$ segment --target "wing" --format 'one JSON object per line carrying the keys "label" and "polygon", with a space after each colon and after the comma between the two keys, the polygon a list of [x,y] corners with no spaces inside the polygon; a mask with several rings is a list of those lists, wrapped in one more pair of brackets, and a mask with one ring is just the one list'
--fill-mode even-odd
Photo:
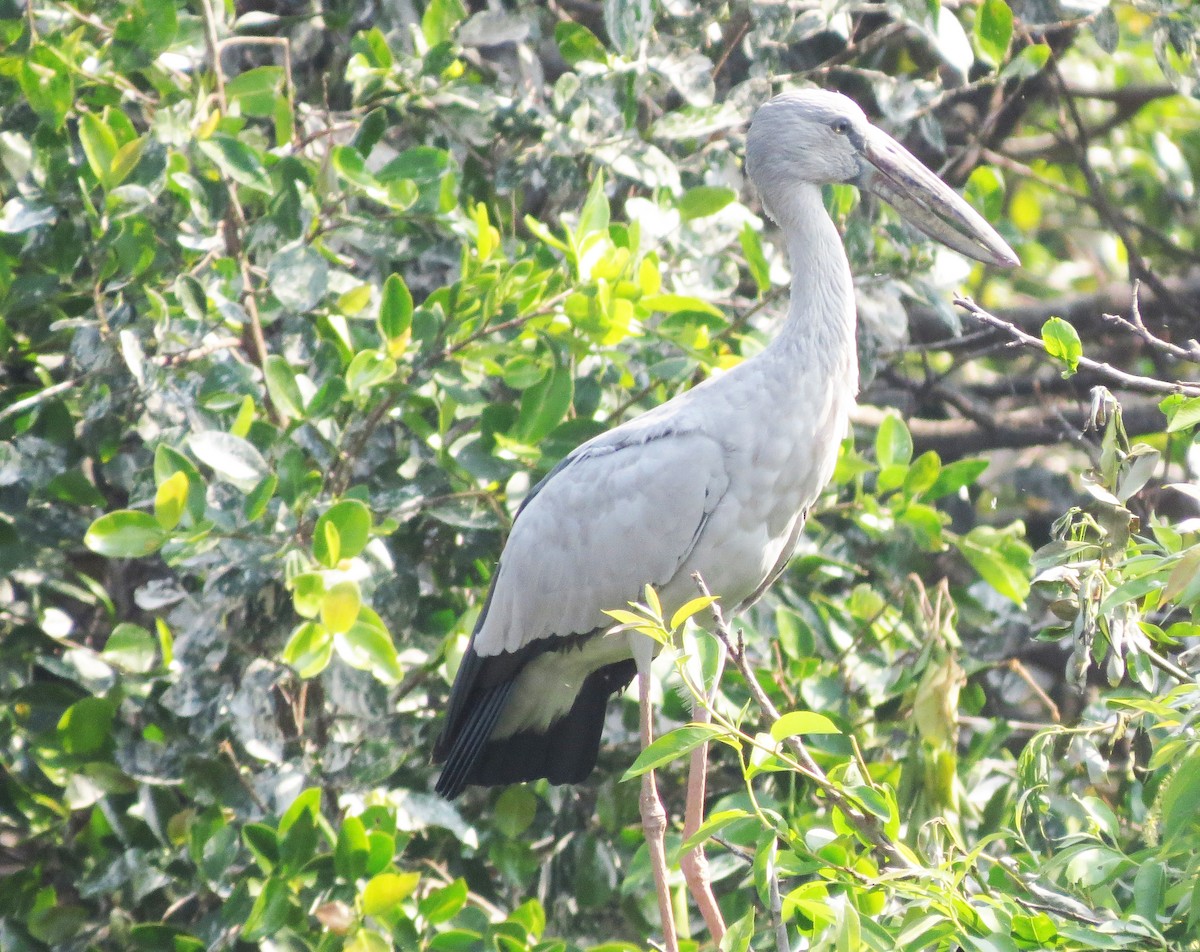
{"label": "wing", "polygon": [[503,553],[486,615],[472,643],[480,657],[516,652],[543,639],[585,634],[611,623],[603,610],[621,607],[640,596],[644,584],[665,585],[687,559],[729,484],[724,446],[700,430],[682,433],[669,430],[639,438],[587,443],[541,486],[521,509]]}
{"label": "wing", "polygon": [[[604,646],[588,636],[612,624],[604,612],[640,597],[644,584],[665,585],[687,560],[729,485],[724,446],[700,430],[681,432],[651,420],[605,434],[579,448],[534,489],[518,513],[480,617],[452,689],[445,725],[434,758],[446,762],[437,790],[453,798],[467,782],[497,783],[548,775],[554,783],[582,779],[594,764],[607,697],[627,683],[633,671],[623,641]],[[513,761],[514,745],[493,737],[494,732],[511,738],[514,730],[521,734],[520,764]],[[526,667],[537,684],[513,686]],[[547,667],[550,653],[560,659]]]}

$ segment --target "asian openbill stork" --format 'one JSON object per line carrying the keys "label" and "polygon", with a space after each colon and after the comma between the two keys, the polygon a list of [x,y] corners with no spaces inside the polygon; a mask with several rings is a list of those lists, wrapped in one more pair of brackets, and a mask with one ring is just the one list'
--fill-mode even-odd
{"label": "asian openbill stork", "polygon": [[[643,745],[651,740],[650,669],[656,643],[638,633],[611,634],[606,609],[623,608],[650,584],[657,588],[667,617],[696,594],[692,574],[698,572],[731,614],[755,602],[788,563],[811,505],[831,476],[858,385],[853,282],[841,239],[823,204],[821,185],[850,182],[885,199],[923,233],[974,259],[1008,268],[1019,263],[1012,249],[971,207],[842,94],[806,89],[776,96],[756,110],[746,142],[746,169],[786,242],[792,276],[788,318],[777,336],[760,354],[578,447],[552,470],[521,505],[455,681],[435,758],[444,763],[436,790],[453,798],[468,784],[493,785],[544,778],[555,784],[581,782],[595,766],[608,698],[638,676]],[[668,948],[676,948],[663,861],[664,814],[651,773],[644,774],[640,808],[655,871]],[[687,878],[711,930],[723,930],[710,889]],[[697,825],[704,794],[689,783],[688,826]]]}

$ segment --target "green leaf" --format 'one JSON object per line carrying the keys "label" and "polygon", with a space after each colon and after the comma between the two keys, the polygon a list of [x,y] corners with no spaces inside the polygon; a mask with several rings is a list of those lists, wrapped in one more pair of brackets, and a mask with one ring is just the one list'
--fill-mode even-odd
{"label": "green leaf", "polygon": [[191,433],[187,439],[188,448],[203,463],[211,468],[217,477],[246,492],[252,490],[269,472],[266,462],[255,446],[239,436],[214,430]]}
{"label": "green leaf", "polygon": [[1045,67],[1050,58],[1051,50],[1047,43],[1036,43],[1024,47],[1007,63],[1001,73],[1001,79],[1005,80],[1030,78],[1040,73]]}
{"label": "green leaf", "polygon": [[1190,428],[1200,424],[1200,397],[1187,398],[1180,395],[1171,395],[1160,402],[1160,407],[1166,416],[1168,421],[1166,432],[1171,433]]}
{"label": "green leaf", "polygon": [[334,851],[334,867],[339,877],[352,882],[365,873],[370,851],[369,841],[362,820],[357,816],[350,815],[343,820]]}
{"label": "green leaf", "polygon": [[335,636],[335,647],[342,660],[356,669],[367,671],[384,684],[397,684],[403,677],[403,670],[399,662],[395,647],[388,633],[375,625],[357,621],[346,632]]}
{"label": "green leaf", "polygon": [[546,436],[564,419],[572,403],[574,391],[574,381],[569,369],[556,362],[555,368],[539,382],[529,387],[522,393],[519,413],[511,432],[512,437],[528,445],[535,445]]}
{"label": "green leaf", "polygon": [[173,530],[178,524],[186,508],[189,494],[189,481],[185,472],[176,471],[157,487],[154,505],[154,516],[161,528],[166,531]]}
{"label": "green leaf", "polygon": [[250,69],[229,80],[225,85],[226,97],[231,107],[243,115],[268,118],[274,115],[276,98],[282,93],[284,81],[284,72],[281,66],[267,65]]}
{"label": "green leaf", "polygon": [[320,611],[320,621],[327,629],[335,634],[346,632],[357,618],[361,607],[361,596],[358,585],[355,581],[347,579],[336,583],[326,591],[321,600]]}
{"label": "green leaf", "polygon": [[137,166],[147,143],[147,137],[142,136],[120,146],[111,164],[109,177],[110,189],[120,185],[133,171]]}
{"label": "green leaf", "polygon": [[134,558],[143,557],[157,551],[169,537],[157,519],[149,513],[129,510],[118,510],[99,517],[92,523],[84,537],[84,543],[92,551],[111,558]]}
{"label": "green leaf", "polygon": [[703,843],[729,825],[754,817],[748,811],[738,808],[725,810],[718,811],[707,816],[704,821],[694,834],[686,839],[680,846],[680,852],[684,853]]}
{"label": "green leaf", "polygon": [[369,929],[364,928],[358,930],[354,935],[342,948],[342,952],[392,952],[396,947],[391,941],[378,933]]}
{"label": "green leaf", "polygon": [[391,911],[415,891],[420,879],[420,874],[416,872],[404,873],[380,873],[368,881],[361,894],[361,906],[364,916],[379,916]]}
{"label": "green leaf", "polygon": [[468,896],[468,889],[464,879],[459,878],[448,885],[431,893],[420,901],[418,908],[419,913],[426,921],[435,924],[449,920],[461,910]]}
{"label": "green leaf", "polygon": [[1011,41],[1013,30],[1013,14],[1005,0],[983,0],[976,17],[975,26],[975,36],[982,57],[998,67],[1003,64]]}
{"label": "green leaf", "polygon": [[369,193],[380,189],[380,183],[372,173],[367,170],[364,158],[357,148],[344,145],[337,145],[331,152],[331,160],[333,167],[339,174],[346,181]]}
{"label": "green leaf", "polygon": [[586,237],[607,231],[610,221],[610,208],[606,193],[603,172],[596,172],[580,214],[579,221],[574,233],[575,248],[581,247]]}
{"label": "green leaf", "polygon": [[538,799],[527,786],[516,784],[507,787],[496,802],[491,814],[496,829],[504,836],[515,838],[522,836],[535,819],[538,803]]}
{"label": "green leaf", "polygon": [[71,755],[86,755],[98,752],[109,740],[115,715],[115,705],[105,697],[85,697],[69,707],[58,721],[57,729],[64,750]]}
{"label": "green leaf", "polygon": [[677,200],[677,207],[683,220],[690,220],[709,216],[715,214],[737,199],[735,190],[726,187],[708,186],[699,186],[690,189]]}
{"label": "green leaf", "polygon": [[314,619],[318,616],[325,589],[324,575],[319,572],[305,572],[292,577],[289,583],[292,591],[294,606],[298,614],[305,618]]}
{"label": "green leaf", "polygon": [[1067,369],[1063,374],[1064,378],[1073,375],[1077,369],[1082,352],[1082,345],[1078,334],[1074,327],[1066,321],[1058,317],[1051,317],[1042,327],[1041,336],[1047,354],[1067,365]]}
{"label": "green leaf", "polygon": [[719,948],[720,952],[749,952],[754,937],[755,925],[755,909],[752,905],[745,914],[730,927],[720,943]]}
{"label": "green leaf", "polygon": [[270,179],[261,160],[256,152],[239,140],[223,134],[217,134],[206,140],[197,141],[197,146],[218,168],[227,177],[240,184],[267,194],[272,191]]}
{"label": "green leaf", "polygon": [[811,711],[793,711],[784,714],[772,726],[770,732],[772,737],[778,741],[793,736],[815,734],[839,734],[843,732],[827,717]]}
{"label": "green leaf", "polygon": [[388,351],[391,356],[400,356],[393,352],[392,345],[398,341],[401,352],[406,345],[411,329],[413,310],[413,298],[405,282],[399,274],[391,274],[384,284],[379,316],[379,325],[381,334],[388,347]]}
{"label": "green leaf", "polygon": [[111,187],[110,180],[112,170],[118,149],[118,144],[114,133],[101,118],[91,113],[86,113],[80,118],[79,133],[84,153],[90,167],[97,180],[106,191]]}
{"label": "green leaf", "polygon": [[673,730],[653,741],[650,745],[643,749],[635,761],[622,776],[621,780],[626,781],[677,759],[697,747],[723,734],[722,728],[707,724],[690,724]]}
{"label": "green leaf", "polygon": [[241,832],[242,840],[254,856],[260,868],[265,872],[271,873],[279,861],[279,845],[277,831],[271,826],[264,823],[248,823],[243,827]]}
{"label": "green leaf", "polygon": [[243,506],[243,513],[247,522],[254,522],[263,515],[270,500],[274,495],[278,487],[279,479],[273,474],[268,474],[246,496]]}
{"label": "green leaf", "polygon": [[980,576],[1001,594],[1022,606],[1029,592],[1030,559],[1032,554],[1027,544],[1015,537],[1011,531],[1002,532],[992,527],[983,525],[974,527],[960,542],[959,548],[967,560]]}
{"label": "green leaf", "polygon": [[635,56],[649,34],[653,20],[653,0],[607,0],[602,6],[606,31],[614,47],[625,56],[631,58]]}
{"label": "green leaf", "polygon": [[272,257],[268,265],[268,280],[272,293],[286,308],[294,313],[301,314],[312,310],[320,304],[328,289],[329,281],[329,266],[324,257],[309,245],[295,245],[281,251]]}
{"label": "green leaf", "polygon": [[31,108],[44,118],[48,119],[56,130],[61,127],[75,100],[74,85],[70,67],[62,58],[54,47],[40,42],[32,45],[20,64],[18,78],[23,93]]}
{"label": "green leaf", "polygon": [[684,312],[693,312],[699,314],[709,315],[725,320],[725,316],[722,311],[703,299],[693,296],[668,293],[664,294],[648,295],[642,298],[641,304],[652,311],[674,314]]}
{"label": "green leaf", "polygon": [[279,831],[282,837],[279,847],[280,865],[282,869],[292,872],[298,872],[314,857],[318,840],[317,819],[313,809],[304,809],[293,813],[292,822],[285,827],[281,822]]}
{"label": "green leaf", "polygon": [[294,372],[284,357],[275,354],[267,355],[264,366],[264,376],[270,398],[277,409],[288,417],[299,418],[304,416],[304,402]]}
{"label": "green leaf", "polygon": [[1165,844],[1186,833],[1194,833],[1200,826],[1200,750],[1194,750],[1182,760],[1164,785],[1160,799],[1161,808],[1162,838]]}
{"label": "green leaf", "polygon": [[355,355],[345,373],[345,380],[348,391],[353,395],[362,395],[372,388],[388,381],[394,376],[397,370],[396,361],[373,349],[364,349]]}
{"label": "green leaf", "polygon": [[560,54],[567,65],[573,67],[584,61],[603,63],[607,62],[607,52],[604,46],[591,30],[581,24],[569,20],[565,20],[556,24],[554,34]]}
{"label": "green leaf", "polygon": [[982,165],[975,168],[968,179],[963,193],[971,204],[978,209],[985,219],[994,220],[1002,217],[1005,194],[1005,184],[1000,172],[991,166]]}
{"label": "green leaf", "polygon": [[334,636],[323,626],[311,620],[301,624],[294,629],[282,652],[282,660],[296,670],[302,678],[314,677],[326,668],[331,660],[334,647]]}
{"label": "green leaf", "polygon": [[717,600],[717,596],[699,596],[690,600],[678,609],[672,616],[669,623],[669,628],[673,630],[677,628],[700,611],[708,607]]}
{"label": "green leaf", "polygon": [[264,882],[260,891],[242,928],[241,938],[245,941],[252,942],[268,937],[280,931],[287,921],[292,911],[292,906],[289,887],[284,879],[270,878]]}
{"label": "green leaf", "polygon": [[763,250],[760,236],[748,221],[743,227],[739,235],[739,241],[751,275],[760,293],[764,292],[770,288],[770,269]]}
{"label": "green leaf", "polygon": [[[318,561],[333,569],[341,559],[353,558],[363,550],[369,541],[372,522],[371,510],[358,499],[344,499],[330,507],[318,520],[314,529],[313,542],[313,554]],[[327,537],[325,531],[325,526],[332,526],[337,530],[338,552],[334,553],[329,550]]]}
{"label": "green leaf", "polygon": [[[1151,859],[1141,864],[1134,878],[1134,907],[1137,913],[1148,922],[1157,922],[1164,900],[1167,884],[1166,870],[1161,862]],[[1200,807],[1199,801],[1196,806]]]}
{"label": "green leaf", "polygon": [[175,4],[166,0],[136,0],[126,6],[128,12],[115,25],[114,36],[119,46],[123,45],[138,52],[136,56],[129,55],[129,50],[119,50],[118,61],[129,67],[147,65],[168,49],[174,40],[178,29],[178,17]]}
{"label": "green leaf", "polygon": [[155,667],[158,646],[154,637],[144,628],[135,624],[123,622],[115,626],[105,644],[102,654],[105,660],[124,671],[137,674],[145,674]]}
{"label": "green leaf", "polygon": [[941,466],[934,483],[922,494],[927,501],[933,501],[958,492],[963,488],[974,483],[989,465],[987,460],[977,459],[963,459]]}
{"label": "green leaf", "polygon": [[935,486],[941,469],[940,458],[935,451],[930,450],[922,454],[910,465],[904,477],[903,486],[904,494],[909,497],[918,497]]}
{"label": "green leaf", "polygon": [[435,47],[452,39],[454,29],[466,16],[466,10],[461,0],[430,0],[421,19],[421,30],[424,38],[429,47]]}
{"label": "green leaf", "polygon": [[207,507],[205,482],[199,471],[190,459],[165,443],[161,443],[155,448],[154,463],[154,477],[157,483],[162,484],[175,473],[180,472],[184,473],[188,480],[188,492],[187,509],[193,521],[199,522],[204,519]]}
{"label": "green leaf", "polygon": [[907,465],[911,458],[913,450],[912,438],[904,421],[896,413],[888,413],[882,421],[876,434],[875,443],[876,458],[881,468],[897,465],[902,466]]}

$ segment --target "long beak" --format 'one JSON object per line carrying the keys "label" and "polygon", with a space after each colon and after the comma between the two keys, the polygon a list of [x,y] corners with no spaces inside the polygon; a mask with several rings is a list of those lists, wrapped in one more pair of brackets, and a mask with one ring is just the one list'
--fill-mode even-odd
{"label": "long beak", "polygon": [[870,165],[856,183],[878,195],[894,207],[912,224],[929,237],[976,260],[1005,267],[1014,267],[1020,264],[1017,255],[992,227],[965,201],[894,139],[875,127],[870,126],[864,138],[863,153]]}

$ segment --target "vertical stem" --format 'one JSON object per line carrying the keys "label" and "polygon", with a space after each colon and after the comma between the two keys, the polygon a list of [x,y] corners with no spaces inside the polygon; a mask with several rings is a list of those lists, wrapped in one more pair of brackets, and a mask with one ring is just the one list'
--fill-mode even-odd
{"label": "vertical stem", "polygon": [[767,872],[771,921],[775,938],[776,952],[790,952],[787,930],[782,914],[782,903],[775,861],[778,847],[778,840],[773,840],[770,849],[767,866]]}
{"label": "vertical stem", "polygon": [[[657,897],[664,936],[664,942],[667,952],[679,952],[669,885],[665,851],[666,815],[657,791],[654,770],[643,773],[640,803],[641,817],[655,883]],[[638,674],[639,688],[641,739],[643,750],[653,741],[652,721],[652,706],[650,698],[650,673],[647,667]]]}

